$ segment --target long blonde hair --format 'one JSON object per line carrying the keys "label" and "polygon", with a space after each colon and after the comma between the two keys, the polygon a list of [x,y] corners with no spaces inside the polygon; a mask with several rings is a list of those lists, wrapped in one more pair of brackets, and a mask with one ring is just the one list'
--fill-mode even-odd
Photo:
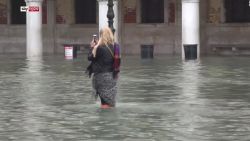
{"label": "long blonde hair", "polygon": [[106,26],[104,27],[100,30],[100,40],[99,45],[103,45],[107,46],[115,44],[114,43],[114,37],[113,33],[109,27]]}

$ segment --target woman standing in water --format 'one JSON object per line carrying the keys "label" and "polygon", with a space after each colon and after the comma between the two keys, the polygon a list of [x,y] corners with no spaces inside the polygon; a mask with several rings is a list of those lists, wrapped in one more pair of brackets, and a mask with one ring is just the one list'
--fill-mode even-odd
{"label": "woman standing in water", "polygon": [[117,77],[119,70],[120,60],[119,55],[120,57],[119,47],[114,41],[114,36],[112,32],[109,27],[105,27],[101,29],[100,34],[100,38],[98,42],[94,37],[91,43],[91,48],[88,56],[88,60],[92,62],[88,69],[90,76],[93,72],[92,84],[94,89],[94,93],[96,97],[96,99],[99,95],[101,102],[101,108],[107,108],[114,107],[116,102],[115,100],[117,92]]}

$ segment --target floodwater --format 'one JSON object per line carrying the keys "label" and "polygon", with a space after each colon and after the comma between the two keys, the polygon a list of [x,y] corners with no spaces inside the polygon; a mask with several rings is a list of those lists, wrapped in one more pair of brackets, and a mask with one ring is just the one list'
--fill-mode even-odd
{"label": "floodwater", "polygon": [[41,60],[28,60],[21,56],[9,55],[0,55],[0,140],[3,141],[78,141],[82,140],[99,141],[118,141],[118,140],[129,141],[246,141],[250,140],[250,61],[249,57],[204,57],[199,61],[188,61],[184,62],[178,57],[156,57],[152,60],[142,60],[138,57],[134,56],[128,56],[123,58],[116,108],[105,110],[99,108],[100,104],[99,99],[96,103],[91,95],[91,81],[84,72],[88,62],[84,59],[87,57],[81,56],[74,60],[65,60],[63,56],[46,56]]}

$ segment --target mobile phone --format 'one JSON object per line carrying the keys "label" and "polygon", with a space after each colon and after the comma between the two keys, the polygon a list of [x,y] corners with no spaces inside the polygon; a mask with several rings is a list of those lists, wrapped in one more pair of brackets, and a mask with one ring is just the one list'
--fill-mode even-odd
{"label": "mobile phone", "polygon": [[95,34],[93,34],[93,39],[96,44],[97,42],[97,35]]}

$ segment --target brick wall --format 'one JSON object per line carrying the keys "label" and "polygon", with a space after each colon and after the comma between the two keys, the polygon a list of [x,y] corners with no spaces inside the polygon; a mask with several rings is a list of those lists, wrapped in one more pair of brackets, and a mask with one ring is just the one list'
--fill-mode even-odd
{"label": "brick wall", "polygon": [[74,1],[72,0],[56,0],[56,23],[59,24],[73,24],[75,22],[74,9]]}
{"label": "brick wall", "polygon": [[169,0],[168,7],[168,22],[171,23],[175,23],[176,11],[176,1],[175,0],[171,0],[170,2]]}
{"label": "brick wall", "polygon": [[221,9],[222,5],[220,4],[222,4],[221,0],[211,0],[209,1],[208,12],[208,19],[207,17],[208,23],[214,23],[212,24],[220,23],[221,19]]}
{"label": "brick wall", "polygon": [[0,0],[0,24],[7,24],[7,4],[6,0]]}
{"label": "brick wall", "polygon": [[127,23],[136,23],[136,9],[137,5],[136,4],[136,0],[124,0],[124,8],[123,6],[124,12],[124,22]]}

